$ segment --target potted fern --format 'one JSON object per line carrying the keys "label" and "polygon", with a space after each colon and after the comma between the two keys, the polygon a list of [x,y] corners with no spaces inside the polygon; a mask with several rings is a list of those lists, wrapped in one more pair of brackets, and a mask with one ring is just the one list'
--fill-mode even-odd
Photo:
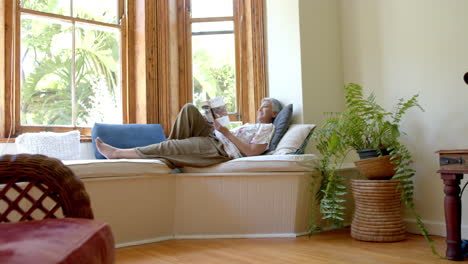
{"label": "potted fern", "polygon": [[[366,159],[366,163],[375,162],[382,163],[374,167],[387,167],[387,174],[383,178],[397,181],[401,195],[401,200],[414,215],[423,235],[430,243],[435,254],[432,239],[430,239],[422,221],[415,211],[413,199],[413,185],[412,178],[415,174],[414,170],[410,168],[412,162],[410,152],[399,140],[402,133],[400,129],[400,123],[405,113],[410,109],[415,107],[424,111],[417,101],[418,95],[415,95],[408,100],[400,99],[392,113],[377,104],[374,94],[364,99],[362,86],[351,83],[345,86],[345,111],[338,113],[330,113],[324,125],[314,133],[318,151],[322,154],[319,170],[323,177],[316,195],[323,218],[337,227],[343,227],[345,205],[344,204],[347,191],[344,177],[336,172],[350,151],[357,151],[362,159]],[[313,223],[311,227],[311,233],[319,231],[318,225]],[[356,165],[359,169],[359,160]]]}

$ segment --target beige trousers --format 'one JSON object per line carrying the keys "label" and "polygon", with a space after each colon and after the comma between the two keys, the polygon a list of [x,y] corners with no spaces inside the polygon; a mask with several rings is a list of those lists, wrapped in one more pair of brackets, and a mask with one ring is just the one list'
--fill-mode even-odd
{"label": "beige trousers", "polygon": [[167,141],[143,147],[136,148],[136,152],[143,158],[154,159],[161,159],[172,168],[185,166],[202,167],[208,166],[223,162],[230,159],[228,155],[224,150],[222,143],[213,135],[213,126],[207,122],[194,105],[190,104],[186,104],[179,113]]}

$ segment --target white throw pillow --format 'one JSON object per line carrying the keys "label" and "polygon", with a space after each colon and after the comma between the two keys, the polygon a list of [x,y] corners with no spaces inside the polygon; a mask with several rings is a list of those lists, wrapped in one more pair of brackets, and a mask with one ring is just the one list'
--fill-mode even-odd
{"label": "white throw pillow", "polygon": [[290,153],[295,153],[302,145],[309,134],[317,126],[313,124],[292,124],[287,131],[280,141],[275,151],[270,154],[277,155],[282,155]]}
{"label": "white throw pillow", "polygon": [[64,133],[45,132],[33,133],[26,133],[19,136],[15,139],[15,143],[18,153],[40,154],[63,160],[74,160],[80,158],[80,131],[71,131]]}

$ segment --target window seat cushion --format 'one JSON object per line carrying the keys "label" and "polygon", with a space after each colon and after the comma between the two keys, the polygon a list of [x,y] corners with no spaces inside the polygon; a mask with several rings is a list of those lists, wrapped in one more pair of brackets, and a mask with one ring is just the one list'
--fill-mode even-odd
{"label": "window seat cushion", "polygon": [[152,175],[169,174],[172,170],[165,163],[159,160],[151,159],[112,159],[108,160],[83,160],[63,161],[63,163],[69,167],[79,178],[114,177],[137,176],[146,175],[144,176]]}
{"label": "window seat cushion", "polygon": [[[301,155],[265,155],[239,158],[208,167],[201,168],[191,167],[180,168],[179,171],[183,173],[219,173],[242,172],[300,172],[311,171],[315,169],[318,159],[315,154],[305,154]],[[173,171],[162,161],[155,159],[113,159],[109,160],[73,160],[63,161],[80,179],[89,178],[116,177],[139,176],[143,176],[169,174]]]}
{"label": "window seat cushion", "polygon": [[240,158],[232,160],[208,167],[201,168],[189,167],[180,168],[180,171],[184,173],[219,173],[242,172],[303,172],[315,170],[317,166],[318,158],[313,154],[305,154],[301,155],[266,155],[247,157]]}

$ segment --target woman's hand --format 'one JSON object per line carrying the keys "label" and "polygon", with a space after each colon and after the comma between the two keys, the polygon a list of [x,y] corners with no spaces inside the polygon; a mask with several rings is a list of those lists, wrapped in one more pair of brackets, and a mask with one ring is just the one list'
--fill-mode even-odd
{"label": "woman's hand", "polygon": [[214,121],[214,127],[234,144],[244,156],[251,156],[260,155],[266,150],[267,144],[250,144],[242,142],[242,141],[231,133],[228,128],[225,127],[215,120]]}
{"label": "woman's hand", "polygon": [[221,125],[218,121],[214,120],[214,125],[215,129],[225,136],[229,133],[229,129]]}

